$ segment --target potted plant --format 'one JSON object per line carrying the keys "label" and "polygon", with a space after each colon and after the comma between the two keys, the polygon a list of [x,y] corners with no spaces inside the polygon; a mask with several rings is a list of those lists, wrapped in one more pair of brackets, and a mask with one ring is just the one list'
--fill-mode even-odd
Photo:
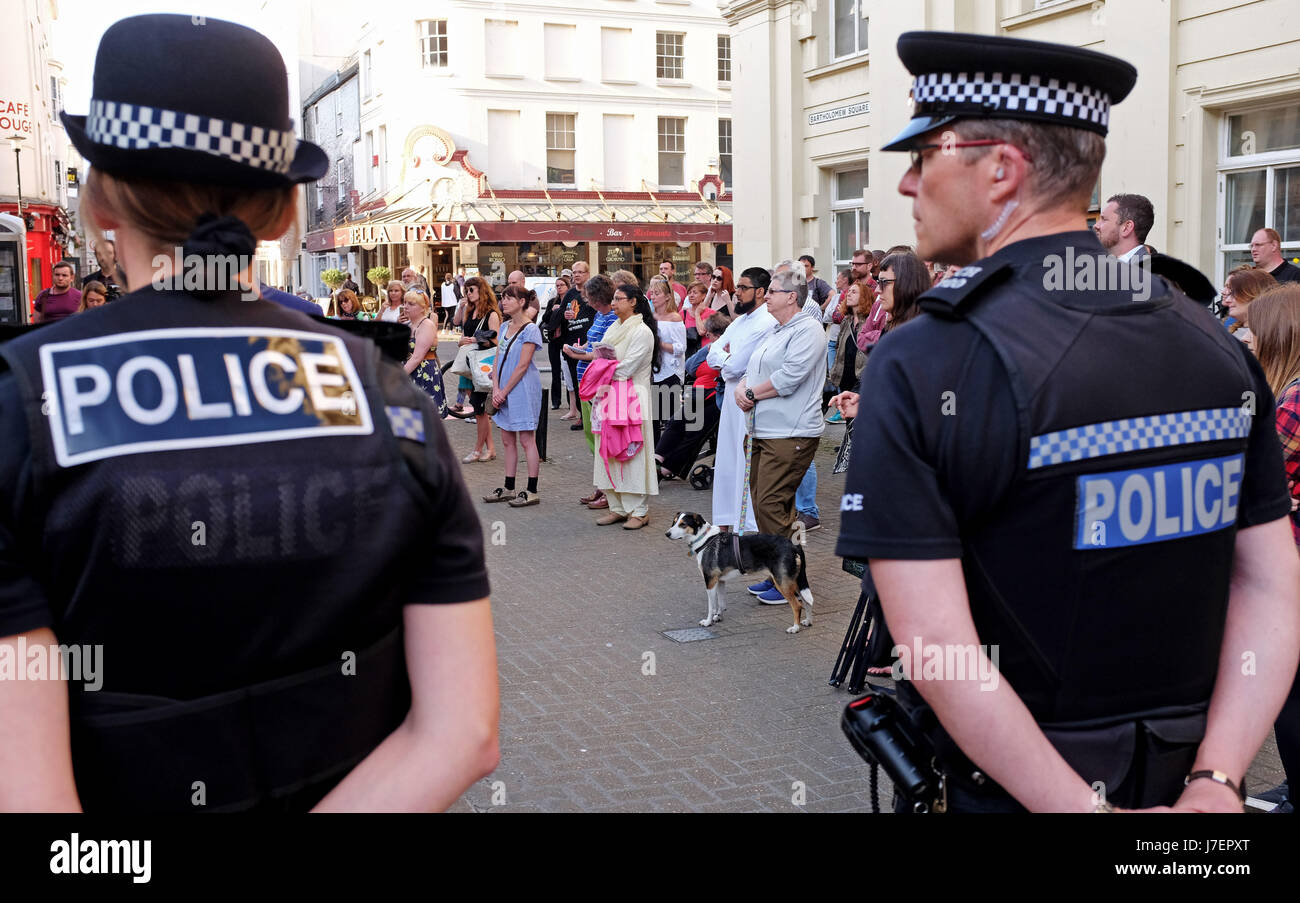
{"label": "potted plant", "polygon": [[376,286],[380,295],[384,295],[386,290],[387,284],[392,278],[392,273],[391,269],[385,266],[377,266],[368,270],[366,275],[369,282]]}

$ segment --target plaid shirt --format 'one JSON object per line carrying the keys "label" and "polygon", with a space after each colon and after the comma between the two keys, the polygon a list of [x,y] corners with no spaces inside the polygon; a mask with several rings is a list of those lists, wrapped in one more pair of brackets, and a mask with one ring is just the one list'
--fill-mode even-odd
{"label": "plaid shirt", "polygon": [[[1276,426],[1282,448],[1287,481],[1288,491],[1292,498],[1300,498],[1300,379],[1289,384],[1283,391],[1277,401],[1276,414]],[[1293,516],[1291,523],[1296,544],[1300,547],[1300,525]]]}

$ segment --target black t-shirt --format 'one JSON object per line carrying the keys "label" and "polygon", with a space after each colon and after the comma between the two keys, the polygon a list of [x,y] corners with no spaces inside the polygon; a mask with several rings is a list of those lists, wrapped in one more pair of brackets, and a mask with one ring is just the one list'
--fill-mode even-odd
{"label": "black t-shirt", "polygon": [[566,325],[565,340],[566,344],[579,343],[585,343],[587,332],[593,321],[596,314],[595,310],[583,300],[583,296],[581,290],[575,287],[570,289],[564,299],[566,305],[570,305],[575,301],[579,302],[579,308],[574,319],[564,321]]}
{"label": "black t-shirt", "polygon": [[1284,259],[1281,264],[1269,273],[1280,284],[1291,282],[1300,283],[1300,268]]}
{"label": "black t-shirt", "polygon": [[[371,434],[292,438],[258,445],[145,451],[57,470],[52,499],[33,480],[33,447],[16,374],[0,366],[0,581],[0,637],[50,627],[62,643],[103,642],[107,661],[104,688],[183,699],[201,696],[338,660],[341,649],[360,649],[387,630],[380,622],[395,605],[469,602],[489,595],[481,528],[436,408],[397,364],[381,359],[373,388],[383,399]],[[197,302],[184,296],[154,297],[147,290],[138,301],[89,312],[66,322],[85,330],[99,318],[106,333],[139,329],[146,321],[192,317],[203,326],[226,322],[319,332],[310,319],[265,301]],[[221,382],[199,350],[190,349],[201,371],[203,402],[215,403]],[[423,440],[397,433],[392,417],[410,418],[413,410],[422,414]],[[205,548],[198,548],[189,524],[205,521]],[[60,324],[41,329],[46,348],[61,337]],[[69,550],[63,560],[52,560],[54,548]],[[63,511],[57,523],[46,510]]]}

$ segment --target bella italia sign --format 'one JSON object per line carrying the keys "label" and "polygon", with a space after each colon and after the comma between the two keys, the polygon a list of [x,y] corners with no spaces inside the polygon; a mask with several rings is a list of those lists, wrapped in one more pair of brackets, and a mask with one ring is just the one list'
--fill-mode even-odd
{"label": "bella italia sign", "polygon": [[402,223],[350,226],[348,243],[354,245],[411,242],[445,242],[478,241],[480,237],[474,223]]}
{"label": "bella italia sign", "polygon": [[869,100],[863,102],[842,106],[808,115],[808,122],[810,126],[869,113],[870,109]]}

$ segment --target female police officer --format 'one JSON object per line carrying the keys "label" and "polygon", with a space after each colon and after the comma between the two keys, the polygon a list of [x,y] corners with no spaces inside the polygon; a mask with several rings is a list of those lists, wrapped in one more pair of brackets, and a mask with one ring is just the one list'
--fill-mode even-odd
{"label": "female police officer", "polygon": [[497,683],[482,537],[435,410],[396,364],[381,360],[373,345],[243,292],[256,240],[280,237],[294,220],[298,184],[320,178],[329,164],[321,149],[292,135],[284,63],[268,39],[240,25],[195,17],[151,14],[119,21],[104,34],[97,57],[90,114],[63,117],[71,140],[92,165],[82,205],[91,224],[114,232],[133,290],[123,301],[41,329],[0,347],[7,368],[0,380],[0,640],[12,656],[62,644],[99,663],[94,680],[0,680],[0,809],[198,811],[255,809],[442,810],[496,765]]}

